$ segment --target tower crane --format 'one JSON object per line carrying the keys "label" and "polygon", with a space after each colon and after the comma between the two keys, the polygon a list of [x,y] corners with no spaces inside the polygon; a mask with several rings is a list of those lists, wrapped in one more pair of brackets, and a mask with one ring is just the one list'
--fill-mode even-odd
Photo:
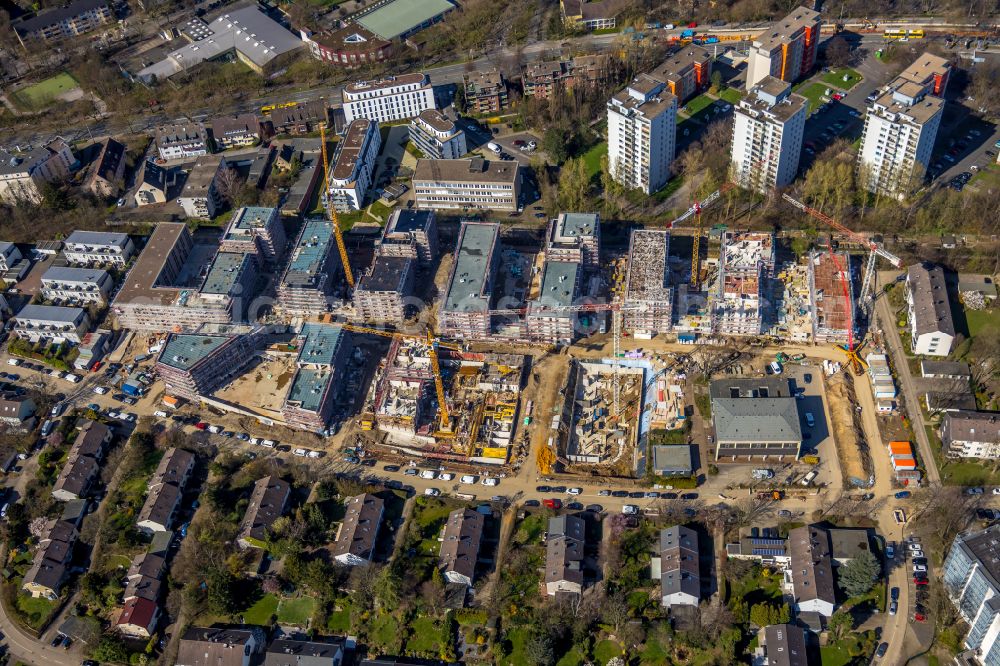
{"label": "tower crane", "polygon": [[426,343],[429,349],[428,353],[430,360],[438,402],[438,430],[435,434],[436,437],[454,437],[455,433],[451,421],[451,417],[446,398],[443,379],[440,368],[438,348],[443,348],[461,351],[461,346],[443,341],[436,337],[428,330],[422,335],[381,330],[357,325],[344,323],[340,325],[342,329],[358,333],[371,334],[389,338],[399,339],[418,340]]}
{"label": "tower crane", "polygon": [[342,233],[340,228],[337,214],[335,208],[329,198],[329,167],[325,135],[325,123],[320,123],[321,155],[324,171],[324,180],[323,187],[327,213],[332,224],[338,250],[341,258],[347,284],[351,289],[355,288],[355,283]]}

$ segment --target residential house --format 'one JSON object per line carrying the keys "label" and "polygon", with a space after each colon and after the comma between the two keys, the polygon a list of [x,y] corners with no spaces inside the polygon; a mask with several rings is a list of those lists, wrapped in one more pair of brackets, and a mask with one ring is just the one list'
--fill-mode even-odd
{"label": "residential house", "polygon": [[456,123],[436,109],[426,109],[411,120],[409,128],[409,137],[418,150],[426,157],[434,159],[459,159],[468,152],[467,140],[464,131],[458,127]]}
{"label": "residential house", "polygon": [[197,160],[187,178],[178,200],[187,217],[199,219],[213,219],[221,209],[224,203],[224,173],[228,168],[226,159],[216,156],[205,156]]}
{"label": "residential house", "polygon": [[493,113],[506,109],[508,105],[508,98],[507,83],[498,69],[471,72],[464,75],[464,92],[466,104],[470,111],[476,113]]}
{"label": "residential house", "polygon": [[344,645],[343,640],[332,639],[334,641],[304,640],[285,638],[279,638],[271,641],[265,651],[262,666],[341,666],[344,659]]}
{"label": "residential house", "polygon": [[364,206],[367,193],[372,184],[376,162],[381,144],[380,132],[377,123],[361,117],[350,124],[343,139],[338,145],[327,184],[330,202],[340,212],[361,210]]}
{"label": "residential house", "polygon": [[92,166],[85,182],[85,188],[97,197],[106,199],[118,197],[124,186],[124,175],[126,160],[126,147],[113,139],[109,138],[102,141],[100,153]]}
{"label": "residential house", "polygon": [[560,593],[582,594],[584,577],[583,567],[585,540],[585,524],[582,518],[572,515],[562,515],[549,519],[546,543],[546,554],[544,584],[547,596],[555,596]]}
{"label": "residential house", "polygon": [[907,269],[906,284],[911,353],[921,355],[946,356],[950,353],[956,332],[949,303],[944,271],[940,266],[925,263],[911,266]]}
{"label": "residential house", "polygon": [[128,638],[139,639],[149,639],[153,634],[160,617],[160,609],[157,603],[141,597],[134,597],[125,601],[124,605],[115,623],[115,630]]}
{"label": "residential house", "polygon": [[384,501],[376,496],[366,493],[347,499],[345,503],[345,514],[332,549],[333,558],[343,564],[350,566],[367,565],[372,559],[380,525],[384,514]]}
{"label": "residential house", "polygon": [[22,254],[14,243],[4,241],[0,241],[0,272],[5,273],[15,267],[22,259]]}
{"label": "residential house", "polygon": [[64,6],[55,7],[29,18],[11,22],[10,25],[24,50],[35,51],[38,47],[34,45],[39,42],[51,42],[84,34],[112,22],[114,18],[111,3],[106,0],[76,0]]}
{"label": "residential house", "polygon": [[232,116],[214,118],[211,125],[213,139],[217,150],[226,150],[232,148],[254,146],[262,140],[260,119],[253,113],[245,113]]}
{"label": "residential house", "polygon": [[974,652],[970,655],[971,659],[961,659],[967,664],[993,665],[1000,659],[1000,525],[995,524],[984,530],[966,532],[958,535],[953,542],[940,573],[936,570],[936,577],[943,581],[945,591],[968,630],[964,640],[964,647]]}
{"label": "residential house", "polygon": [[162,160],[188,159],[206,155],[210,152],[206,127],[201,123],[191,123],[187,124],[173,124],[160,126],[155,131],[155,138],[160,157]]}
{"label": "residential house", "polygon": [[808,525],[792,529],[789,533],[788,538],[790,561],[784,573],[784,585],[786,592],[793,596],[793,609],[796,613],[814,612],[824,617],[829,617],[833,614],[836,603],[832,559],[829,536],[825,530],[813,525]]}
{"label": "residential house", "polygon": [[123,596],[126,601],[135,598],[141,598],[158,603],[163,585],[163,576],[166,571],[166,561],[162,555],[150,552],[144,552],[134,557],[128,570],[126,578],[127,582]]}
{"label": "residential house", "polygon": [[940,436],[944,450],[947,455],[955,457],[985,459],[1000,459],[1000,413],[959,410],[945,413],[940,424]]}
{"label": "residential house", "polygon": [[53,344],[78,343],[89,328],[89,317],[84,309],[77,307],[66,307],[28,304],[16,314],[13,332],[16,336],[34,343],[45,341]]}
{"label": "residential house", "polygon": [[215,628],[189,627],[181,638],[174,666],[251,666],[264,648],[266,637],[264,630],[258,627]]}
{"label": "residential house", "polygon": [[753,663],[756,666],[809,666],[806,632],[803,628],[789,624],[780,624],[761,627],[757,634],[758,642]]}
{"label": "residential house", "polygon": [[13,427],[20,427],[35,415],[36,411],[36,407],[33,401],[28,397],[24,395],[19,395],[13,392],[0,393],[0,423]]}
{"label": "residential house", "polygon": [[61,304],[73,305],[106,304],[115,282],[112,277],[105,269],[66,267],[51,265],[41,277],[41,294],[46,300]]}
{"label": "residential house", "polygon": [[323,100],[315,100],[295,105],[291,107],[277,108],[271,112],[271,122],[275,134],[282,135],[293,135],[306,134],[318,129],[320,124],[329,124],[329,110]]}
{"label": "residential house", "polygon": [[474,581],[478,556],[484,528],[485,518],[483,514],[471,509],[456,509],[450,513],[444,527],[438,565],[447,581],[454,583],[461,583],[471,587]]}
{"label": "residential house", "polygon": [[57,136],[38,148],[25,152],[11,154],[0,161],[0,201],[13,204],[21,201],[36,204],[42,202],[42,192],[45,184],[66,181],[78,163],[68,142]]}
{"label": "residential house", "polygon": [[246,512],[240,526],[238,544],[243,548],[255,547],[262,548],[266,545],[268,531],[276,520],[283,514],[288,502],[291,492],[290,486],[286,481],[271,475],[260,479],[255,483]]}
{"label": "residential house", "polygon": [[139,186],[133,196],[137,207],[166,202],[167,198],[168,187],[173,184],[173,179],[168,179],[168,170],[156,164],[151,159],[143,163]]}
{"label": "residential house", "polygon": [[163,457],[149,482],[149,492],[137,518],[136,526],[142,531],[148,533],[167,531],[172,529],[183,493],[184,487],[194,467],[195,458],[193,454],[183,449],[169,448]]}
{"label": "residential house", "polygon": [[64,583],[68,576],[68,565],[72,558],[72,552],[79,535],[75,526],[68,522],[54,519],[45,523],[30,567],[25,574],[22,581],[22,589],[35,598],[57,599]]}
{"label": "residential house", "polygon": [[697,532],[684,526],[676,525],[661,530],[659,549],[659,576],[661,588],[661,605],[668,609],[678,606],[693,606],[697,608],[700,598],[699,551]]}
{"label": "residential house", "polygon": [[735,543],[726,544],[726,553],[729,558],[754,560],[768,566],[786,567],[790,561],[790,551],[787,539],[780,536],[777,528],[744,527],[739,530],[739,540]]}
{"label": "residential house", "polygon": [[67,261],[73,265],[94,266],[104,266],[108,265],[124,268],[135,252],[135,247],[127,234],[114,232],[74,231],[64,241],[63,253]]}

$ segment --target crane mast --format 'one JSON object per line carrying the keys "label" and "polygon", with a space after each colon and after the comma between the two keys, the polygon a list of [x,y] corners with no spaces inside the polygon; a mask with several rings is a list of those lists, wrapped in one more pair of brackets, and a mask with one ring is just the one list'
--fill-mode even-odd
{"label": "crane mast", "polygon": [[340,227],[338,217],[335,208],[329,198],[329,167],[325,135],[325,123],[320,123],[321,155],[324,171],[324,195],[326,199],[326,209],[333,228],[335,239],[342,262],[346,281],[352,290],[355,286],[355,280],[351,269],[346,247]]}

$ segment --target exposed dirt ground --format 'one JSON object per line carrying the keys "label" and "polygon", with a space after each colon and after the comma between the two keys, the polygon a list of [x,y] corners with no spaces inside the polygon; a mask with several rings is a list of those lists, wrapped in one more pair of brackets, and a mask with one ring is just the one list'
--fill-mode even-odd
{"label": "exposed dirt ground", "polygon": [[284,396],[294,373],[294,357],[290,356],[282,359],[264,361],[254,366],[231,383],[215,393],[215,398],[235,404],[250,406],[253,410],[270,417],[279,416]]}
{"label": "exposed dirt ground", "polygon": [[853,424],[853,412],[854,408],[848,397],[843,374],[838,374],[826,380],[830,425],[836,445],[842,472],[845,479],[852,477],[864,480],[868,476],[864,469],[862,462],[862,454],[859,447]]}

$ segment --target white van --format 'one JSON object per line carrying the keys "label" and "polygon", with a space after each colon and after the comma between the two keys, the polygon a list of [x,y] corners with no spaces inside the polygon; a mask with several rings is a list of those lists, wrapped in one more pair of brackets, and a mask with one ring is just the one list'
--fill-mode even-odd
{"label": "white van", "polygon": [[160,418],[167,418],[168,416],[167,412],[160,410],[154,412],[153,416]]}
{"label": "white van", "polygon": [[473,475],[463,475],[460,480],[462,484],[475,484],[477,480],[477,477]]}
{"label": "white van", "polygon": [[818,475],[818,472],[814,470],[810,472],[800,481],[801,485],[805,486],[809,486],[812,482]]}
{"label": "white van", "polygon": [[420,477],[424,479],[435,479],[437,475],[435,471],[431,470],[425,470],[420,473]]}

